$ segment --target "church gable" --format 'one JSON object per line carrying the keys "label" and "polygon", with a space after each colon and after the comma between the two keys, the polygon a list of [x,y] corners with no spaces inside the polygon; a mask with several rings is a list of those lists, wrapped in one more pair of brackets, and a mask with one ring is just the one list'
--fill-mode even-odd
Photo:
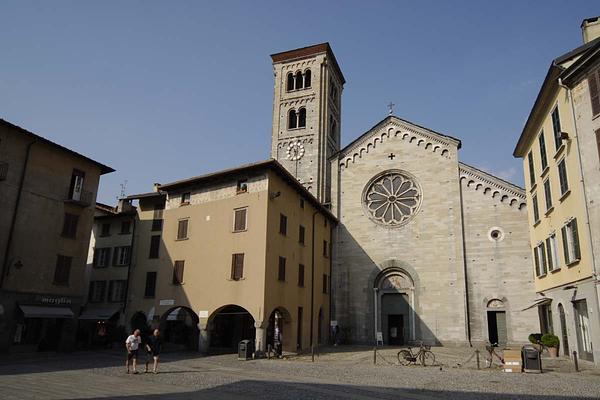
{"label": "church gable", "polygon": [[338,156],[339,164],[341,169],[346,168],[371,151],[384,141],[391,140],[398,140],[405,141],[423,149],[423,150],[438,154],[443,157],[449,157],[451,148],[453,150],[460,148],[461,144],[460,140],[451,137],[420,126],[394,116],[389,116],[341,150]]}
{"label": "church gable", "polygon": [[494,176],[464,163],[459,162],[459,170],[461,183],[464,183],[467,188],[475,191],[479,191],[484,195],[488,196],[495,199],[499,202],[515,208],[522,209],[526,204],[526,199],[524,190],[519,187]]}

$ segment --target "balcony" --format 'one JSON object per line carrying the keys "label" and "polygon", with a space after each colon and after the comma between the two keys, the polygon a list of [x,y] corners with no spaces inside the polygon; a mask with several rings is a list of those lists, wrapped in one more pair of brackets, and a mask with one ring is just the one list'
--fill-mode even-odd
{"label": "balcony", "polygon": [[93,200],[93,193],[89,191],[82,190],[78,192],[74,191],[72,193],[68,193],[66,200],[65,198],[65,203],[69,203],[83,207],[88,207],[92,204]]}
{"label": "balcony", "polygon": [[8,170],[8,166],[9,166],[8,162],[4,162],[0,161],[0,181],[6,180],[7,178]]}

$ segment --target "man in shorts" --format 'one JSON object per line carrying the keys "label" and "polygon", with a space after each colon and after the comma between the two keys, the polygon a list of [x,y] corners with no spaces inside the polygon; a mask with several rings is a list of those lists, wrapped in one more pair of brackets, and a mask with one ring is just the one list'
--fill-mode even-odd
{"label": "man in shorts", "polygon": [[157,369],[159,360],[160,353],[162,349],[162,340],[160,336],[160,331],[156,328],[152,334],[148,339],[146,343],[147,356],[145,372],[147,373],[149,372],[148,367],[150,362],[153,361],[153,373],[158,373]]}
{"label": "man in shorts", "polygon": [[127,373],[130,374],[130,367],[129,369],[130,361],[132,364],[134,374],[138,374],[137,367],[137,359],[139,346],[141,341],[140,334],[141,333],[139,329],[137,329],[126,339],[125,344],[127,351],[127,358],[126,363]]}

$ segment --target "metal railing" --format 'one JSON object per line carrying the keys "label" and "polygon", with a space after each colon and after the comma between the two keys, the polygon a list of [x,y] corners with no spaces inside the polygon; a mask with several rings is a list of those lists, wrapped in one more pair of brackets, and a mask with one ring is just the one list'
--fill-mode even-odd
{"label": "metal railing", "polygon": [[78,193],[74,192],[69,192],[65,201],[67,202],[82,206],[83,207],[87,207],[91,205],[93,201],[93,193],[89,191],[82,190],[82,191]]}

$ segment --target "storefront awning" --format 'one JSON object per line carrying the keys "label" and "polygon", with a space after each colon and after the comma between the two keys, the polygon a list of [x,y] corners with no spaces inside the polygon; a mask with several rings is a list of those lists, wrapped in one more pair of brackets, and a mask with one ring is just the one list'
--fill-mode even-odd
{"label": "storefront awning", "polygon": [[80,320],[107,320],[111,318],[119,311],[119,307],[114,307],[112,308],[93,308],[85,310],[79,317]]}
{"label": "storefront awning", "polygon": [[536,307],[546,305],[551,303],[552,301],[552,299],[548,298],[538,298],[540,299],[536,299],[531,305],[527,307],[522,310],[523,311]]}
{"label": "storefront awning", "polygon": [[75,317],[73,311],[68,307],[57,307],[47,306],[25,305],[19,305],[20,308],[24,314],[25,318],[62,318],[66,319]]}

